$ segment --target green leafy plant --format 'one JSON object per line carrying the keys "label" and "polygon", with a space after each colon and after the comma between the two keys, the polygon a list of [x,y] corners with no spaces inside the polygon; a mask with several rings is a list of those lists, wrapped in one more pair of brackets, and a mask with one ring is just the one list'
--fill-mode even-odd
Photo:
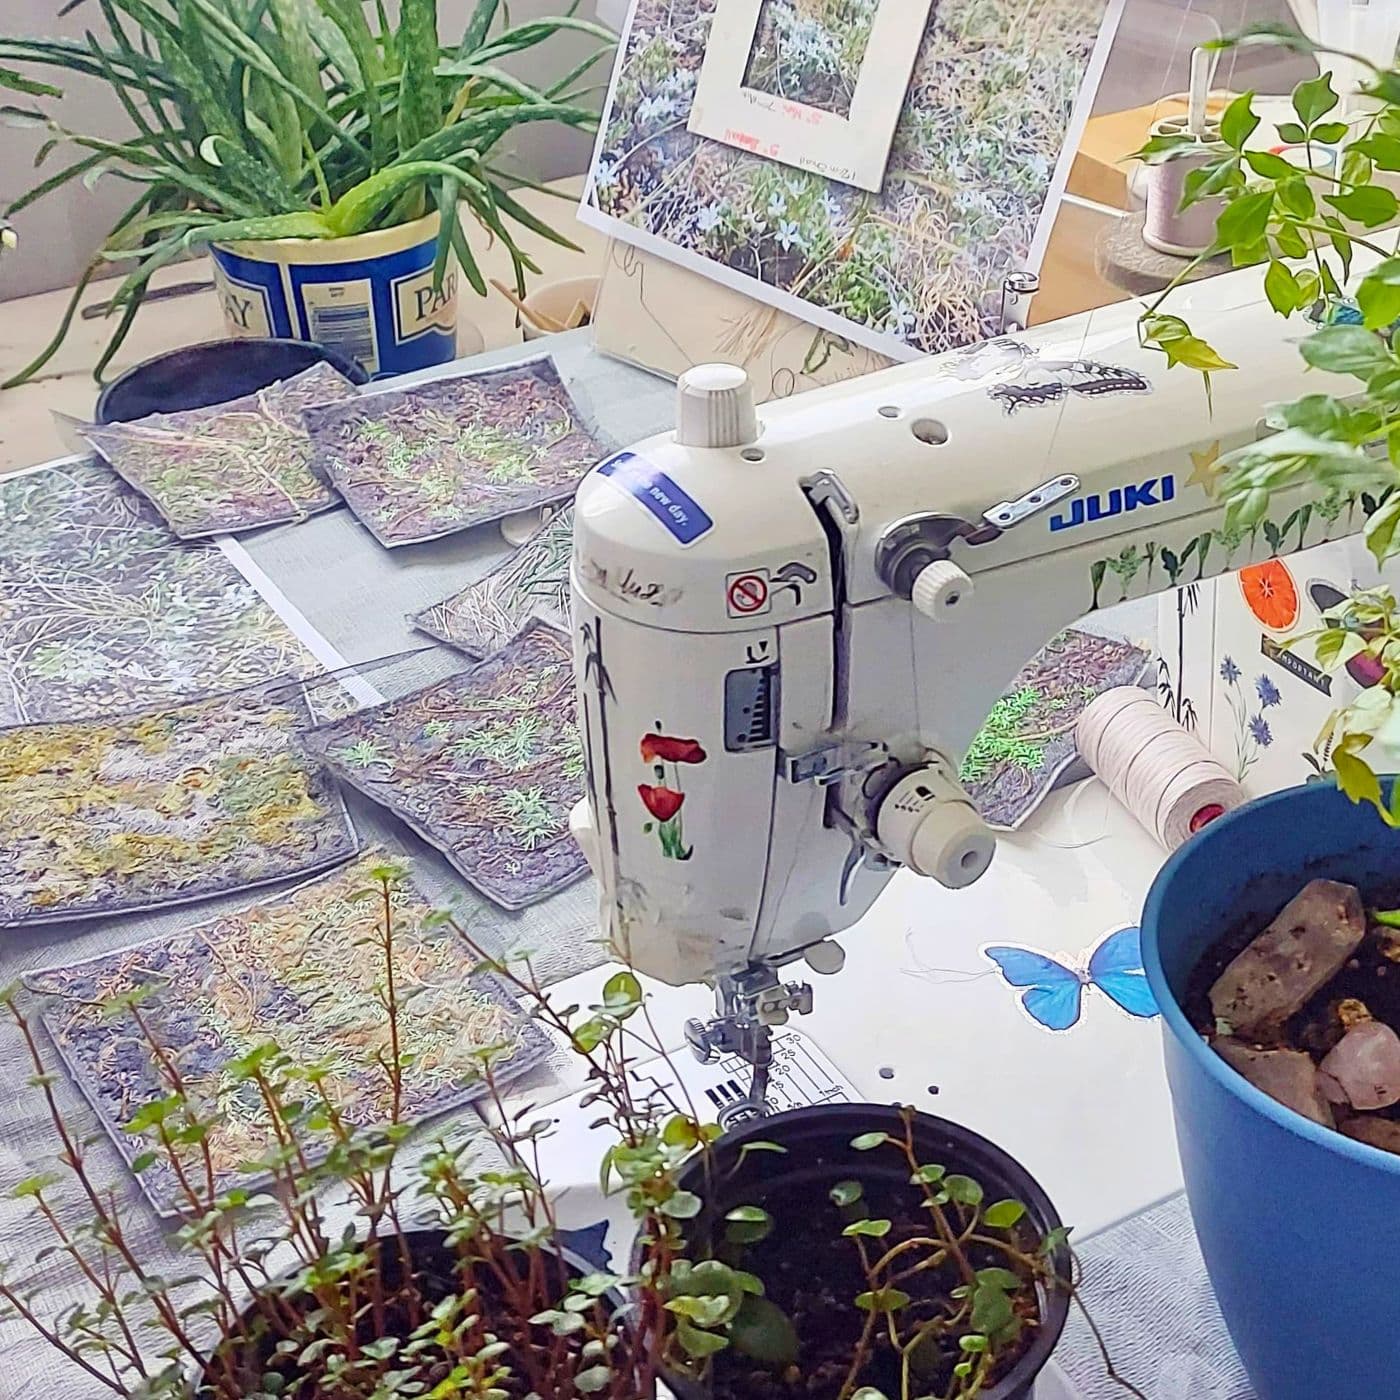
{"label": "green leafy plant", "polygon": [[1389,586],[1356,591],[1341,603],[1322,613],[1324,627],[1288,642],[1288,647],[1310,647],[1320,668],[1334,674],[1363,658],[1370,660],[1379,677],[1349,705],[1329,715],[1314,748],[1326,756],[1337,776],[1338,783],[1354,801],[1371,802],[1388,826],[1400,827],[1400,782],[1385,801],[1377,773],[1366,753],[1386,755],[1385,769],[1393,768],[1395,754],[1400,751],[1400,711],[1395,702],[1400,690],[1400,606]]}
{"label": "green leafy plant", "polygon": [[[1270,434],[1223,457],[1220,496],[1228,504],[1226,530],[1259,529],[1277,492],[1309,488],[1332,513],[1342,501],[1362,504],[1366,544],[1381,565],[1400,551],[1400,351],[1393,332],[1400,313],[1400,259],[1383,230],[1400,219],[1400,202],[1391,186],[1400,167],[1400,70],[1347,54],[1365,69],[1363,110],[1339,120],[1339,99],[1326,72],[1297,84],[1291,96],[1294,120],[1280,125],[1279,135],[1293,147],[1284,155],[1248,146],[1259,123],[1252,92],[1240,95],[1226,108],[1212,158],[1185,178],[1185,202],[1220,199],[1215,244],[1202,258],[1227,254],[1235,266],[1262,265],[1264,294],[1280,316],[1302,318],[1310,326],[1298,349],[1307,366],[1355,380],[1352,393],[1311,393],[1269,410]],[[1400,812],[1385,805],[1365,753],[1395,714],[1400,690],[1400,639],[1393,627],[1394,602],[1383,592],[1363,593],[1336,611],[1350,616],[1310,639],[1324,668],[1338,670],[1364,651],[1381,664],[1384,676],[1356,702],[1332,716],[1318,746],[1329,754],[1340,785],[1353,800],[1371,802],[1389,826],[1400,825]],[[1141,316],[1140,336],[1178,365],[1209,374],[1234,368],[1180,318],[1161,310],[1175,283]],[[1302,52],[1337,53],[1287,29],[1265,25],[1219,42],[1220,46],[1274,44]],[[1159,136],[1137,153],[1151,163],[1182,155],[1186,141]]]}
{"label": "green leafy plant", "polygon": [[[916,1205],[929,1216],[925,1232],[895,1234],[891,1219],[870,1217],[864,1189],[858,1181],[841,1181],[832,1188],[829,1199],[846,1222],[841,1233],[853,1242],[867,1286],[852,1301],[866,1317],[841,1396],[873,1394],[870,1386],[856,1388],[877,1336],[883,1333],[899,1359],[900,1400],[921,1396],[957,1400],[978,1395],[1022,1353],[1040,1314],[1038,1291],[1071,1286],[1056,1273],[1055,1255],[1063,1250],[1067,1229],[1034,1239],[1025,1230],[1026,1206],[1012,1198],[987,1203],[983,1186],[971,1176],[950,1172],[941,1164],[920,1162],[915,1148],[912,1109],[902,1109],[903,1136],[872,1132],[857,1136],[850,1145],[858,1151],[893,1151],[904,1159]],[[945,1293],[935,1308],[921,1307],[905,1285],[926,1296],[932,1278]]]}
{"label": "green leafy plant", "polygon": [[[57,1170],[24,1181],[11,1192],[42,1218],[52,1238],[21,1280],[12,1261],[0,1272],[0,1317],[21,1317],[95,1382],[113,1394],[145,1400],[264,1400],[277,1396],[518,1400],[529,1394],[627,1399],[650,1393],[653,1369],[627,1336],[618,1289],[629,1280],[572,1266],[539,1173],[538,1140],[548,1125],[506,1112],[493,1067],[506,1048],[487,1044],[472,1054],[495,1109],[487,1151],[479,1139],[437,1140],[410,1167],[401,1157],[409,1126],[399,1111],[413,1060],[401,1032],[411,999],[396,961],[395,892],[404,872],[382,865],[361,897],[380,910],[367,953],[382,960],[383,1045],[364,1052],[386,1081],[392,1116],[369,1128],[357,1128],[332,1090],[333,1065],[300,1062],[271,1042],[257,1046],[227,1067],[241,1092],[259,1105],[273,1131],[268,1148],[230,1180],[215,1169],[209,1141],[220,1116],[183,1054],[162,1041],[153,1009],[158,983],[113,998],[106,1013],[136,1027],[134,1049],[157,1065],[162,1093],[137,1105],[124,1130],[144,1143],[133,1170],[170,1169],[180,1185],[184,1220],[175,1236],[185,1266],[178,1280],[157,1275],[135,1246],[130,1212],[94,1169],[88,1148],[59,1107],[26,992],[12,986],[0,1000],[27,1046],[34,1071],[31,1085],[46,1101],[55,1136]],[[654,1117],[600,1052],[607,1035],[585,1056],[600,1073],[597,1091],[626,1141],[640,1142]],[[78,1272],[88,1296],[54,1314],[45,1304],[43,1280],[56,1258]],[[610,982],[604,1001],[614,1029],[633,1005],[630,973]],[[329,1223],[328,1194],[351,1202],[354,1218],[346,1228]],[[513,983],[545,1005],[531,972],[515,972]],[[641,1285],[641,1312],[661,1310],[654,1290]],[[567,1018],[545,1016],[567,1034]]]}
{"label": "green leafy plant", "polygon": [[[611,31],[569,12],[520,24],[496,23],[500,0],[478,0],[460,36],[447,44],[440,33],[436,0],[402,0],[397,24],[365,0],[76,0],[100,9],[105,33],[78,40],[0,38],[0,88],[18,93],[25,103],[0,107],[0,116],[47,132],[38,162],[64,151],[70,161],[8,206],[11,216],[73,181],[112,177],[135,186],[138,192],[81,280],[52,344],[8,382],[19,384],[38,372],[62,343],[86,283],[108,262],[130,266],[111,303],[121,317],[96,371],[99,377],[122,343],[153,275],[174,260],[213,241],[345,237],[441,213],[434,279],[440,287],[453,251],[471,285],[482,296],[487,287],[458,221],[459,203],[510,252],[520,294],[528,272],[539,272],[509,231],[512,222],[566,247],[573,244],[517,202],[497,157],[501,139],[528,122],[553,121],[588,130],[597,119],[586,100],[590,70],[613,48]],[[68,130],[43,108],[63,90],[13,69],[8,64],[101,78],[112,87],[135,132],[125,139]],[[508,73],[502,63],[568,29],[595,37],[599,45],[559,80],[540,90]]]}

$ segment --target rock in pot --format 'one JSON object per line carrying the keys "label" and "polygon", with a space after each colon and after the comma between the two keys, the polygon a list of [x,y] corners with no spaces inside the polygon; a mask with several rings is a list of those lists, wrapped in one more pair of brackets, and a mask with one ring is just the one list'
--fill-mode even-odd
{"label": "rock in pot", "polygon": [[1264,931],[1229,964],[1211,989],[1210,998],[1214,1016],[1229,1026],[1231,1033],[1249,1039],[1274,1040],[1283,1023],[1334,977],[1358,947],[1366,932],[1364,909],[1356,887],[1326,879],[1314,879],[1289,901]]}
{"label": "rock in pot", "polygon": [[1386,1108],[1400,1101],[1400,1038],[1389,1025],[1368,1019],[1352,1026],[1320,1065],[1318,1075],[1321,1091],[1330,1101],[1364,1111]]}
{"label": "rock in pot", "polygon": [[1309,1053],[1289,1049],[1257,1049],[1236,1040],[1225,1038],[1214,1042],[1215,1051],[1253,1085],[1279,1102],[1317,1123],[1330,1127],[1334,1126],[1334,1115],[1319,1080],[1317,1068]]}

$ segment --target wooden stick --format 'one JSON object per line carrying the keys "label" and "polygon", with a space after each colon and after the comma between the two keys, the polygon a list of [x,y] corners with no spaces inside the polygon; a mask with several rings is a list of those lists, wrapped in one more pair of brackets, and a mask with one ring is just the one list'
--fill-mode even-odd
{"label": "wooden stick", "polygon": [[491,284],[514,305],[518,312],[540,330],[552,332],[562,331],[569,328],[548,314],[531,309],[522,298],[511,288],[497,279],[491,278]]}

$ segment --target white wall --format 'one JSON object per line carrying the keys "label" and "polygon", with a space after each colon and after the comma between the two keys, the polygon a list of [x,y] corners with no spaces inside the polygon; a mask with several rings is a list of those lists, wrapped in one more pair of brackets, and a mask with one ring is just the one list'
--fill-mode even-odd
{"label": "white wall", "polygon": [[[15,218],[21,246],[0,264],[0,299],[69,284],[76,279],[118,214],[136,197],[134,186],[108,178],[89,191],[78,183],[50,196]],[[0,125],[0,208],[74,158],[60,149],[36,172],[33,161],[45,138],[43,132]],[[66,90],[65,102],[44,104],[68,127],[105,135],[130,130],[118,101],[102,82],[76,77],[55,82]],[[80,39],[101,13],[90,3],[60,20],[55,18],[59,0],[7,0],[2,26],[5,34]],[[0,90],[0,102],[28,106],[30,99]]]}
{"label": "white wall", "polygon": [[[79,183],[47,198],[15,218],[21,246],[0,265],[0,300],[71,284],[81,273],[118,214],[136,196],[135,188],[110,177],[89,191]],[[585,169],[592,141],[586,134],[542,123],[522,130],[511,146],[503,146],[531,178],[550,179]],[[91,0],[63,19],[56,19],[61,0],[0,0],[0,28],[6,35],[82,38],[85,28],[104,31],[100,11]],[[101,82],[66,77],[56,82],[66,90],[63,103],[44,103],[67,128],[108,135],[130,129],[118,102]],[[40,132],[0,125],[0,210],[45,175],[62,167],[64,152],[56,151],[38,173],[32,164],[44,137]],[[560,34],[535,51],[516,56],[507,66],[524,80],[540,85],[562,75],[583,59],[596,41],[582,34]],[[445,40],[460,33],[474,0],[440,0],[440,31]],[[516,24],[564,9],[564,0],[515,0],[509,7]],[[605,84],[609,65],[599,64],[596,81]],[[0,91],[0,103],[28,101]]]}

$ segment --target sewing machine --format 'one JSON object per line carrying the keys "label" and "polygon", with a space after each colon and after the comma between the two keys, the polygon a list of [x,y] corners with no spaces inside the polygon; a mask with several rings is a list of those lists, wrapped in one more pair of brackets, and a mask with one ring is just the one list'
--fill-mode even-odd
{"label": "sewing machine", "polygon": [[[812,1007],[811,984],[781,975],[798,958],[819,974],[839,971],[846,954],[831,938],[860,919],[900,865],[957,889],[988,869],[996,843],[957,781],[958,759],[1008,680],[1048,638],[1107,598],[1106,578],[1137,597],[1268,556],[1259,532],[1223,541],[1224,509],[1215,497],[1217,458],[1267,431],[1267,406],[1312,390],[1344,392],[1351,382],[1306,370],[1294,343],[1306,328],[1283,322],[1264,301],[1257,269],[1182,288],[1170,307],[1239,368],[1212,376],[1213,408],[1198,376],[1139,346],[1136,303],[1112,307],[765,406],[758,414],[742,369],[703,365],[681,377],[677,428],[600,463],[578,490],[572,573],[574,648],[589,784],[572,825],[600,882],[603,923],[620,958],[664,982],[714,985],[718,1015],[687,1030],[701,1058],[737,1052],[756,1067],[749,1111],[762,1111],[771,1027]],[[1307,498],[1300,487],[1273,501],[1280,514]]]}

